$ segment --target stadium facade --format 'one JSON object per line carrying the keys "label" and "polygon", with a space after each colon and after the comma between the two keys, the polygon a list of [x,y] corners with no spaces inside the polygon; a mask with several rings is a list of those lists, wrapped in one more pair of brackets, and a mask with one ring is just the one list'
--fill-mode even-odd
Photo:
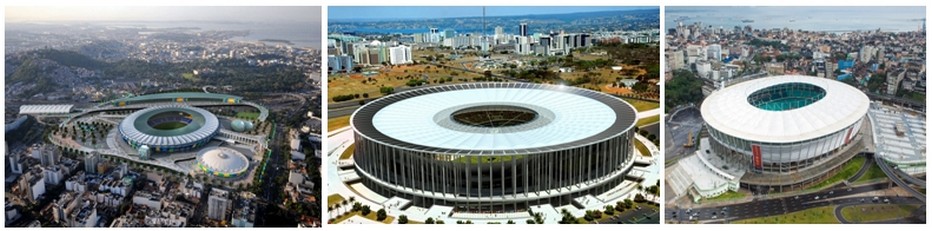
{"label": "stadium facade", "polygon": [[867,96],[859,90],[839,81],[807,76],[788,75],[757,79],[737,84],[714,92],[703,101],[701,111],[711,141],[710,145],[713,152],[722,156],[728,161],[747,169],[747,173],[740,182],[748,187],[759,186],[778,187],[804,185],[818,181],[852,157],[850,153],[860,151],[855,145],[860,145],[860,129],[866,117],[870,102]]}
{"label": "stadium facade", "polygon": [[145,146],[153,152],[170,153],[194,150],[207,144],[220,130],[220,123],[218,117],[204,109],[177,104],[179,105],[160,105],[147,108],[134,112],[122,120],[118,128],[122,139],[135,149]]}
{"label": "stadium facade", "polygon": [[539,204],[565,205],[584,195],[599,195],[621,184],[633,165],[633,129],[637,116],[633,107],[619,98],[598,92],[572,87],[523,83],[471,83],[424,88],[388,95],[365,105],[354,112],[350,120],[355,133],[355,168],[365,186],[376,193],[408,199],[416,206],[428,208],[433,205],[452,206],[458,211],[485,212],[520,211]]}

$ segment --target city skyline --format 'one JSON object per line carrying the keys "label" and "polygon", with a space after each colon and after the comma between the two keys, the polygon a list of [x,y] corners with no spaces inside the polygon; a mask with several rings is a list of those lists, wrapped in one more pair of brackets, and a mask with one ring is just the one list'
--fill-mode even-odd
{"label": "city skyline", "polygon": [[[328,16],[330,20],[343,21],[355,21],[404,20],[416,19],[447,18],[482,17],[482,6],[451,6],[447,7],[431,6],[403,7],[388,7],[382,6],[374,7],[370,6],[352,7],[347,7],[337,6],[328,8]],[[593,12],[638,10],[649,9],[660,9],[656,6],[632,7],[617,7],[595,6],[575,7],[571,6],[567,7],[533,6],[490,6],[485,8],[487,17],[526,16],[531,15],[554,14],[567,14]]]}
{"label": "city skyline", "polygon": [[921,6],[917,7],[907,6],[897,7],[833,6],[829,7],[771,6],[756,7],[752,6],[714,6],[702,7],[670,6],[665,8],[665,18],[664,29],[671,29],[676,27],[679,22],[690,24],[698,22],[716,28],[723,27],[728,29],[734,26],[750,26],[755,29],[789,28],[795,30],[837,32],[847,32],[861,30],[877,30],[897,32],[917,30],[922,24],[925,19],[925,7]]}

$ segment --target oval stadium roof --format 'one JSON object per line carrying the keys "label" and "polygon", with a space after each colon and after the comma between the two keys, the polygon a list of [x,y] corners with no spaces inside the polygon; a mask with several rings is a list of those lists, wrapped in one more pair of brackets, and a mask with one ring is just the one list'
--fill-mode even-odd
{"label": "oval stadium roof", "polygon": [[[472,83],[424,88],[390,95],[369,103],[355,112],[351,120],[355,129],[367,136],[399,146],[415,146],[419,149],[447,152],[471,153],[478,154],[476,150],[501,153],[530,152],[566,148],[586,144],[616,136],[632,127],[637,117],[634,108],[619,98],[598,92],[572,87],[523,83]],[[471,126],[453,121],[452,114],[462,110],[479,106],[511,106],[529,109],[536,112],[539,118],[520,125],[490,128]]]}

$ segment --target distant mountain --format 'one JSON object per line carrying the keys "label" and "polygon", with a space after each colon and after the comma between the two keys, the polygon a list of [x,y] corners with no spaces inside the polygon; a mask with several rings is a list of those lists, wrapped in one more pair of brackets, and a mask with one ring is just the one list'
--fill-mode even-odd
{"label": "distant mountain", "polygon": [[[571,32],[588,32],[602,30],[636,30],[659,29],[659,9],[640,9],[638,10],[587,12],[559,14],[547,14],[512,16],[495,16],[485,17],[486,26],[484,33],[489,34],[493,33],[496,26],[502,26],[506,33],[517,33],[519,23],[528,23],[531,33],[564,30]],[[465,17],[430,19],[398,19],[371,21],[367,20],[357,20],[329,21],[329,32],[372,34],[409,33],[417,33],[426,32],[431,27],[435,27],[441,30],[452,29],[460,33],[469,32],[482,32],[483,19],[480,15],[476,17]]]}

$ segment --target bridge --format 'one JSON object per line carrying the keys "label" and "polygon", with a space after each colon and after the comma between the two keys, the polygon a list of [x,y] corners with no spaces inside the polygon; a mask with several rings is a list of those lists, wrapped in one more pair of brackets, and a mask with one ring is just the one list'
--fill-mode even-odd
{"label": "bridge", "polygon": [[901,171],[892,167],[879,155],[872,153],[867,153],[868,155],[872,155],[875,162],[889,179],[898,186],[906,190],[913,196],[918,199],[923,203],[927,202],[924,194],[913,188],[908,185],[910,184],[906,182],[902,179],[907,179],[914,178],[908,181],[916,183],[923,183],[920,185],[923,189],[925,186],[925,182],[918,179],[916,179]]}

